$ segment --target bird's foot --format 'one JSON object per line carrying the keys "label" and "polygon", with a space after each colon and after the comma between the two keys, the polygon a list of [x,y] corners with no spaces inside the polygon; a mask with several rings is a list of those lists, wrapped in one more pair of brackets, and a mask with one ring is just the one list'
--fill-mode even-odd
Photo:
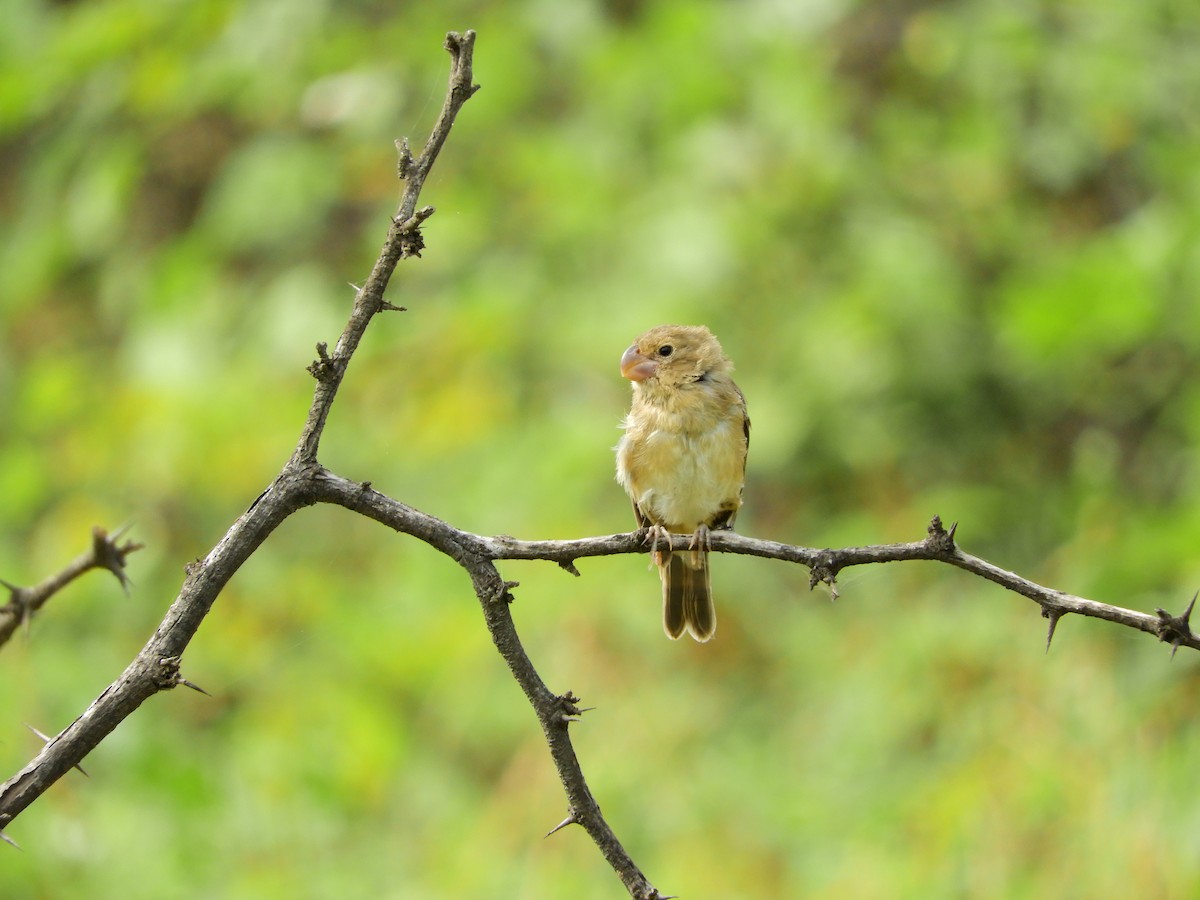
{"label": "bird's foot", "polygon": [[693,534],[689,544],[689,548],[692,554],[692,563],[693,567],[698,568],[702,565],[702,555],[708,553],[710,548],[710,529],[708,525],[701,523]]}
{"label": "bird's foot", "polygon": [[[653,524],[646,527],[646,533],[645,542],[650,544],[652,558],[657,566],[665,566],[669,561],[671,554],[671,540],[669,531],[661,525]],[[665,545],[665,550],[659,550],[660,543]]]}

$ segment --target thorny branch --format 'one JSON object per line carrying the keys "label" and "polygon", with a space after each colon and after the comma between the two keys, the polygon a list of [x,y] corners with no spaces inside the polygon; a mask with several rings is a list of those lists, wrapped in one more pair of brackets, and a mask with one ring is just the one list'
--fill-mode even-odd
{"label": "thorny branch", "polygon": [[[471,73],[475,32],[448,33],[445,45],[451,56],[450,82],[442,111],[422,153],[414,158],[406,139],[398,142],[398,174],[406,185],[378,261],[356,296],[348,323],[331,353],[323,342],[309,371],[317,382],[313,402],[294,453],[275,480],[234,524],[207,556],[187,566],[185,582],[155,634],[117,680],[67,729],[50,739],[32,761],[0,787],[0,829],[7,825],[153,694],[182,685],[199,689],[180,674],[183,653],[227,581],[281,522],[297,510],[320,502],[340,505],[426,543],[457,561],[471,580],[492,639],[537,714],[567,798],[567,815],[550,833],[572,824],[582,825],[636,900],[665,900],[622,847],[591,794],[570,739],[569,726],[581,717],[580,699],[569,691],[557,695],[544,683],[521,644],[510,611],[515,583],[503,580],[495,563],[512,559],[551,561],[578,576],[577,559],[648,551],[644,532],[556,541],[529,541],[472,534],[323,468],[316,459],[319,443],[329,412],[353,354],[375,313],[399,309],[383,297],[398,260],[419,254],[424,245],[420,229],[435,209],[417,206],[421,188],[463,104],[478,90]],[[932,560],[961,568],[1035,601],[1050,622],[1049,637],[1062,616],[1071,613],[1103,619],[1152,634],[1173,645],[1200,649],[1200,638],[1189,629],[1191,606],[1179,617],[1160,610],[1153,616],[1046,588],[958,549],[953,526],[947,531],[935,516],[924,539],[909,543],[819,550],[714,531],[710,550],[784,560],[809,567],[811,587],[823,582],[835,588],[837,575],[850,566],[909,560]],[[91,567],[103,566],[123,578],[124,555],[138,548],[128,543],[119,548],[99,531],[90,558],[77,560],[61,575],[25,592],[46,591],[37,605],[27,596],[0,609],[0,629],[13,628],[65,582]],[[690,536],[672,536],[673,549],[686,550]]]}
{"label": "thorny branch", "polygon": [[92,531],[91,545],[62,569],[33,586],[21,587],[0,579],[0,584],[9,590],[9,602],[0,607],[0,646],[5,645],[22,624],[28,624],[32,617],[59,591],[79,576],[93,569],[109,570],[118,580],[124,590],[128,592],[129,580],[125,572],[126,558],[129,554],[143,548],[142,544],[129,541],[119,545],[118,541],[126,529],[120,529],[112,535],[97,525]]}
{"label": "thorny branch", "polygon": [[[1181,616],[1173,616],[1160,609],[1153,615],[1073,595],[1038,584],[960,549],[955,541],[956,525],[947,530],[938,516],[933,517],[923,541],[833,549],[818,549],[747,537],[730,531],[713,531],[710,536],[710,550],[802,564],[810,569],[810,588],[824,582],[836,592],[836,578],[842,570],[859,565],[921,560],[940,562],[968,571],[1034,601],[1053,625],[1065,614],[1075,614],[1108,621],[1157,636],[1161,641],[1200,650],[1200,636],[1191,631],[1188,622],[1196,597]],[[553,562],[578,576],[575,563],[578,559],[649,551],[644,531],[568,540],[524,541],[506,536],[488,537],[469,533],[325,470],[313,485],[318,501],[338,504],[440,548],[454,547],[490,560],[540,560]],[[688,550],[691,535],[671,535],[672,550]]]}
{"label": "thorny branch", "polygon": [[193,686],[180,672],[182,655],[226,583],[279,524],[296,511],[316,501],[310,490],[318,446],[330,409],[351,358],[374,314],[395,307],[383,300],[387,284],[399,260],[418,253],[421,245],[420,226],[433,212],[432,207],[416,208],[421,188],[461,108],[476,90],[472,70],[475,32],[448,33],[444,44],[451,57],[449,86],[440,115],[420,155],[414,159],[405,146],[405,183],[398,211],[393,218],[383,248],[366,282],[358,289],[348,322],[332,352],[319,345],[319,359],[310,369],[317,382],[312,403],[295,451],[273,482],[233,524],[214,548],[204,557],[185,567],[186,577],[180,591],[154,634],[124,671],[72,724],[47,742],[38,755],[0,787],[0,830],[75,765],[149,697],[178,685]]}

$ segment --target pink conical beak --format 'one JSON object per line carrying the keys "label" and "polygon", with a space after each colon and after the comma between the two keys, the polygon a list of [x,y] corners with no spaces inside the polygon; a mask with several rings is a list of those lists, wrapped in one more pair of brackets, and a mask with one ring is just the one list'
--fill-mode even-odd
{"label": "pink conical beak", "polygon": [[658,364],[655,360],[642,355],[635,344],[630,346],[624,353],[621,360],[621,372],[624,377],[635,382],[643,381],[655,374]]}

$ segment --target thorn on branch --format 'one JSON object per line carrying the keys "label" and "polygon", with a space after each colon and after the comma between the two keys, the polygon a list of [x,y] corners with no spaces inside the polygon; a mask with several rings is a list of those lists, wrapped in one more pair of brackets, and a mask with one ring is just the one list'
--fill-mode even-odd
{"label": "thorn on branch", "polygon": [[1200,592],[1198,591],[1191,600],[1181,616],[1172,616],[1161,608],[1155,608],[1159,619],[1157,630],[1159,641],[1172,643],[1172,659],[1181,645],[1195,640],[1196,636],[1191,632],[1189,620]]}
{"label": "thorn on branch", "polygon": [[420,257],[421,251],[426,247],[421,230],[421,225],[436,212],[435,208],[427,205],[415,211],[409,218],[402,220],[397,217],[393,217],[393,222],[397,228],[397,232],[400,242],[401,258]]}
{"label": "thorn on branch", "polygon": [[181,656],[160,658],[159,662],[160,667],[155,676],[155,684],[161,690],[169,690],[181,685],[208,696],[212,696],[211,694],[196,684],[183,677],[180,671]]}
{"label": "thorn on branch", "polygon": [[493,602],[504,602],[509,604],[513,603],[515,599],[510,591],[520,586],[520,582],[516,581],[502,581],[501,585],[497,589],[493,598]]}
{"label": "thorn on branch", "polygon": [[119,581],[124,591],[128,595],[131,582],[125,572],[126,560],[127,555],[143,548],[144,544],[127,541],[122,545],[117,545],[117,539],[130,527],[126,525],[116,530],[110,538],[106,530],[99,526],[94,526],[92,530],[93,546],[93,555],[97,566],[111,572]]}
{"label": "thorn on branch", "polygon": [[556,698],[559,706],[559,719],[564,724],[568,724],[571,722],[579,721],[583,712],[587,711],[579,707],[580,698],[574,695],[573,692],[568,690],[565,694],[560,695]]}
{"label": "thorn on branch", "polygon": [[212,696],[211,694],[196,684],[180,676],[178,676],[176,684],[181,685],[189,688],[195,691],[210,697]]}
{"label": "thorn on branch", "polygon": [[581,577],[581,573],[576,566],[573,560],[562,560],[558,562],[559,567],[571,574],[577,577]]}
{"label": "thorn on branch", "polygon": [[326,342],[318,342],[315,347],[319,358],[313,361],[306,369],[318,382],[325,382],[332,380],[335,373],[335,361],[328,353],[328,348]]}
{"label": "thorn on branch", "polygon": [[545,837],[547,838],[570,825],[579,824],[580,820],[573,811],[558,824],[546,833]]}
{"label": "thorn on branch", "polygon": [[160,690],[174,689],[181,681],[180,671],[181,656],[159,658],[158,666],[153,674],[155,686]]}
{"label": "thorn on branch", "polygon": [[9,836],[4,832],[0,829],[0,840],[2,840],[18,850],[22,850],[22,848]]}
{"label": "thorn on branch", "polygon": [[382,300],[380,307],[380,311],[388,311],[403,312],[407,311],[407,307],[395,305],[386,300]]}
{"label": "thorn on branch", "polygon": [[[53,739],[28,723],[23,723],[34,735],[43,741],[43,744],[49,744]],[[83,775],[90,778],[90,775],[84,770],[80,764],[76,763],[72,767],[77,770]]]}
{"label": "thorn on branch", "polygon": [[144,547],[141,543],[130,541],[119,542],[119,538],[131,527],[126,523],[110,535],[103,527],[93,526],[91,533],[91,542],[88,548],[62,569],[33,586],[21,587],[0,578],[0,585],[9,590],[8,603],[0,605],[0,646],[8,641],[18,628],[23,628],[28,636],[33,617],[49,599],[80,575],[93,569],[103,569],[113,573],[128,596],[131,582],[125,571],[128,555]]}
{"label": "thorn on branch", "polygon": [[1047,655],[1059,620],[1065,615],[1064,611],[1043,605],[1041,616],[1049,620],[1045,649]]}
{"label": "thorn on branch", "polygon": [[927,541],[933,549],[940,553],[949,554],[955,552],[955,535],[958,523],[954,522],[947,532],[944,527],[939,515],[934,515],[927,529],[928,536]]}
{"label": "thorn on branch", "polygon": [[836,600],[839,596],[836,585],[836,579],[839,569],[834,555],[830,551],[825,551],[812,566],[810,570],[809,587],[811,592],[818,584],[823,583],[829,585],[831,592],[831,599]]}

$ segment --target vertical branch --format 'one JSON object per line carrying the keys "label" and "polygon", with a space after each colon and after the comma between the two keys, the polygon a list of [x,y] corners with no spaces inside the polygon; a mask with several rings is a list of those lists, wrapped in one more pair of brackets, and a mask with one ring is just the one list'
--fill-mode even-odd
{"label": "vertical branch", "polygon": [[[569,734],[569,727],[580,719],[579,698],[569,691],[561,696],[550,691],[523,647],[510,611],[515,583],[504,581],[495,565],[496,541],[471,534],[398,502],[370,488],[319,468],[312,482],[312,499],[345,507],[400,532],[416,537],[455,560],[469,574],[493,643],[526,696],[541,725],[552,761],[563,785],[568,805],[567,817],[550,832],[575,824],[582,825],[635,900],[662,900],[662,896],[648,880],[607,823],[588,786]],[[609,548],[609,552],[645,552],[642,537],[624,535],[621,550]],[[519,543],[507,538],[503,543]]]}
{"label": "vertical branch", "polygon": [[180,673],[181,656],[230,578],[282,521],[299,509],[316,501],[311,490],[318,442],[350,358],[374,314],[384,308],[383,292],[399,259],[418,253],[421,245],[419,225],[433,213],[432,207],[415,210],[423,181],[447,137],[459,109],[477,88],[471,83],[474,33],[447,35],[446,46],[452,57],[450,87],[440,116],[420,158],[411,161],[414,177],[407,178],[399,214],[393,219],[385,245],[365,286],[358,291],[352,313],[332,357],[323,345],[318,346],[319,361],[309,368],[319,383],[296,449],[272,484],[229,529],[207,556],[188,566],[186,581],[154,634],[121,675],[75,721],[46,744],[34,759],[0,787],[0,838],[4,837],[2,829],[75,765],[145,701],[159,691],[190,684]]}
{"label": "vertical branch", "polygon": [[568,815],[550,834],[572,824],[582,825],[635,900],[662,900],[662,896],[649,881],[623,846],[602,813],[588,786],[569,734],[569,725],[579,721],[583,711],[578,705],[580,699],[570,692],[557,696],[547,687],[521,644],[509,607],[513,599],[510,591],[517,584],[503,580],[493,562],[485,556],[472,556],[459,560],[470,575],[493,641],[536,713],[544,733],[550,753],[568,799]]}
{"label": "vertical branch", "polygon": [[330,357],[322,344],[317,348],[321,358],[308,369],[318,381],[312,405],[292,461],[312,462],[316,460],[320,437],[349,362],[373,316],[385,308],[384,293],[400,259],[419,255],[424,246],[419,226],[436,211],[430,205],[417,210],[417,203],[426,178],[447,139],[459,111],[480,87],[473,83],[473,53],[476,32],[469,30],[463,33],[448,32],[444,45],[451,57],[451,68],[447,93],[437,121],[420,155],[414,159],[405,139],[397,143],[399,153],[398,174],[405,184],[398,211],[392,220],[383,248],[367,280],[357,292],[351,316]]}

